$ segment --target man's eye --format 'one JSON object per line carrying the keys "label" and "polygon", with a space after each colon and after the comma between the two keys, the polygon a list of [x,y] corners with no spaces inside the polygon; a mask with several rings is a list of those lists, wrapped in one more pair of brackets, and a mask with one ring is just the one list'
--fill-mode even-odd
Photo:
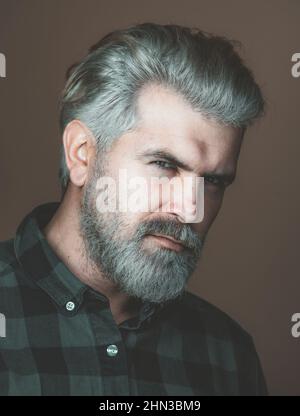
{"label": "man's eye", "polygon": [[217,186],[221,188],[225,188],[226,186],[226,185],[225,181],[217,177],[213,176],[205,176],[204,178],[206,182],[211,183],[213,185]]}
{"label": "man's eye", "polygon": [[150,164],[154,164],[163,169],[168,170],[172,169],[176,169],[177,168],[173,165],[167,162],[159,160],[154,161],[150,162]]}

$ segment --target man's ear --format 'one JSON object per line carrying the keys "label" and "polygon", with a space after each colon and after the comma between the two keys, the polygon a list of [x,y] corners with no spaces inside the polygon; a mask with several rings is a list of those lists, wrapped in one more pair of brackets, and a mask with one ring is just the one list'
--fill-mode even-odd
{"label": "man's ear", "polygon": [[63,134],[63,142],[66,164],[68,168],[70,180],[75,186],[82,187],[86,181],[88,172],[88,166],[91,160],[92,155],[94,151],[94,144],[95,142],[94,137],[86,125],[79,120],[73,120],[67,124]]}

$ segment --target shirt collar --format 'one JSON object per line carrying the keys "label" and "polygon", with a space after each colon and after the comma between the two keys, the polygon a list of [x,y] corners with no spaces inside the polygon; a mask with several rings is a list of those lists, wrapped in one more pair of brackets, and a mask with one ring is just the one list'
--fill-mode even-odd
{"label": "shirt collar", "polygon": [[[28,278],[48,294],[62,312],[66,312],[68,302],[74,302],[72,313],[76,313],[83,301],[83,296],[86,291],[92,292],[94,296],[109,304],[108,298],[103,294],[95,291],[85,284],[72,273],[56,254],[49,244],[42,230],[50,220],[58,208],[60,203],[58,202],[50,202],[36,207],[24,218],[18,227],[14,243],[15,254],[25,273]],[[143,321],[148,320],[165,305],[151,302],[144,302],[140,310],[139,316],[132,319],[119,326],[129,329],[136,329]]]}

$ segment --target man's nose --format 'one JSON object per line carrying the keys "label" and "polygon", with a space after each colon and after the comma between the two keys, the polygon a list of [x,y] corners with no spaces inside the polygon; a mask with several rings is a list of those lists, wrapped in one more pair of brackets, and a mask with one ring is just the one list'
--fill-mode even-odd
{"label": "man's nose", "polygon": [[184,223],[194,222],[196,216],[197,206],[196,208],[196,203],[190,199],[187,198],[183,199],[182,195],[178,195],[173,198],[170,199],[170,208],[169,212],[177,215],[179,220]]}
{"label": "man's nose", "polygon": [[185,180],[182,186],[171,185],[170,198],[166,205],[166,211],[177,215],[179,220],[184,223],[191,223],[198,222],[202,221],[204,212],[204,208],[203,203],[204,203],[203,192],[204,192],[203,183],[200,178],[191,178]]}

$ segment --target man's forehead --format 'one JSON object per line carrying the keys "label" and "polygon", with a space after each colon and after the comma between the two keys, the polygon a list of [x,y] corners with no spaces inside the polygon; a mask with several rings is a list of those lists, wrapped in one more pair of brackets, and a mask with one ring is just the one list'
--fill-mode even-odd
{"label": "man's forehead", "polygon": [[234,135],[238,129],[220,122],[214,118],[206,115],[198,108],[194,108],[183,95],[169,87],[162,85],[151,84],[143,87],[138,96],[136,106],[136,116],[138,121],[137,125],[155,137],[162,129],[166,136],[172,136],[181,135],[185,136],[188,130],[193,135],[204,141],[210,136],[222,133],[224,135]]}
{"label": "man's forehead", "polygon": [[167,134],[171,135],[184,133],[188,130],[197,129],[199,122],[200,126],[204,120],[203,116],[190,105],[183,96],[169,88],[162,86],[154,86],[150,85],[143,88],[138,97],[136,108],[136,116],[138,120],[138,125],[142,127],[154,136],[162,129]]}
{"label": "man's forehead", "polygon": [[150,86],[143,91],[139,97],[137,103],[137,116],[138,122],[135,130],[140,136],[140,144],[142,145],[144,141],[156,142],[158,140],[169,146],[183,147],[189,145],[192,151],[198,149],[205,153],[206,147],[221,147],[230,146],[232,141],[237,141],[241,133],[240,129],[222,123],[215,119],[205,116],[201,111],[197,111],[179,94],[173,91],[160,86]]}
{"label": "man's forehead", "polygon": [[135,127],[120,138],[120,143],[116,145],[122,153],[132,153],[136,156],[147,152],[164,150],[179,159],[194,170],[199,168],[204,161],[212,167],[217,167],[226,164],[234,165],[238,155],[240,144],[240,130],[203,116],[200,112],[195,111],[180,95],[161,86],[150,86],[141,93],[138,99],[137,123]]}

